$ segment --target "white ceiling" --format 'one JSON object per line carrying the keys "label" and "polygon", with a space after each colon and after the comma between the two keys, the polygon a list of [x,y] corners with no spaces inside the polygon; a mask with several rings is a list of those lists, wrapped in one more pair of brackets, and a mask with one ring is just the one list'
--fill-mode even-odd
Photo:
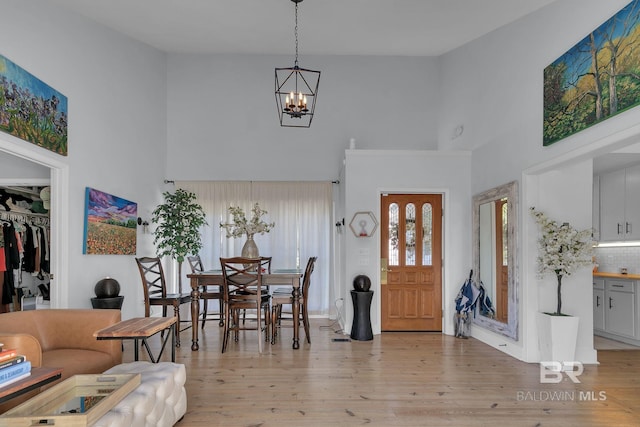
{"label": "white ceiling", "polygon": [[[299,52],[301,57],[306,54],[341,55],[436,56],[454,49],[555,1],[551,0],[307,0],[299,4]],[[128,36],[167,52],[205,53],[294,54],[294,2],[287,0],[49,0]]]}

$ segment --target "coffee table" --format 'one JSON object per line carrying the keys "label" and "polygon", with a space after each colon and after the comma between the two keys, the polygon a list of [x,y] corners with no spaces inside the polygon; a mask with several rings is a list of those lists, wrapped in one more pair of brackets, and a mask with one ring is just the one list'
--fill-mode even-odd
{"label": "coffee table", "polygon": [[[98,340],[129,339],[134,339],[134,360],[139,361],[139,347],[138,342],[141,340],[152,362],[157,363],[162,355],[169,338],[171,336],[171,361],[175,363],[176,325],[176,317],[142,317],[128,319],[95,332],[94,335]],[[158,332],[162,332],[169,329],[169,333],[163,338],[161,348],[157,357],[154,356],[146,340]]]}

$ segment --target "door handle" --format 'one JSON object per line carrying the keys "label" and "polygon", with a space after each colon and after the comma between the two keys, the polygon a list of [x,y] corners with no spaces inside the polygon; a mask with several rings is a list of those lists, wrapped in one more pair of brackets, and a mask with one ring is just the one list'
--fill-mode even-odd
{"label": "door handle", "polygon": [[383,267],[381,268],[381,272],[392,272],[393,270]]}
{"label": "door handle", "polygon": [[612,299],[610,296],[609,301],[609,308],[612,309]]}
{"label": "door handle", "polygon": [[619,223],[617,223],[617,234],[621,234],[621,224]]}
{"label": "door handle", "polygon": [[627,230],[625,230],[627,234],[631,233],[631,224],[628,222],[625,223],[625,229]]}
{"label": "door handle", "polygon": [[596,298],[596,307],[599,307],[600,305],[599,299],[600,301],[599,295],[597,295]]}

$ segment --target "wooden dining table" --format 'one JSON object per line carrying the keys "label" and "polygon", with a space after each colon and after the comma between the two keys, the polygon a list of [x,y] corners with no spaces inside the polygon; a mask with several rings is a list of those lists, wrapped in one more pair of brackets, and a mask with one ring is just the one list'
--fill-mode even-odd
{"label": "wooden dining table", "polygon": [[[192,344],[191,349],[196,352],[199,348],[198,339],[198,322],[200,310],[200,290],[202,286],[222,286],[224,281],[222,270],[215,269],[196,273],[186,274],[190,281],[191,290]],[[267,285],[292,286],[292,291],[293,303],[292,312],[294,320],[300,317],[299,308],[301,277],[302,278],[304,271],[299,269],[275,269],[268,273],[262,273],[263,280],[263,284]],[[293,324],[293,349],[299,349],[299,323],[294,321]]]}

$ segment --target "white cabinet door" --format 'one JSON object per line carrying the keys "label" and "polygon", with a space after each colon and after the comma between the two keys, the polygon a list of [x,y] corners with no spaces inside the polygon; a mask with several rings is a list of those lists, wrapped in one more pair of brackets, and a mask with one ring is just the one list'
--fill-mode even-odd
{"label": "white cabinet door", "polygon": [[605,318],[605,325],[608,332],[632,338],[635,338],[635,299],[633,293],[615,291],[607,287],[606,295]]}
{"label": "white cabinet door", "polygon": [[593,301],[594,321],[594,330],[605,331],[605,294],[604,289],[594,289]]}
{"label": "white cabinet door", "polygon": [[635,166],[626,169],[625,184],[625,222],[624,224],[625,240],[640,240],[640,166]]}
{"label": "white cabinet door", "polygon": [[600,178],[600,241],[615,241],[624,240],[625,215],[624,211],[625,205],[625,170],[616,171],[602,174]]}

